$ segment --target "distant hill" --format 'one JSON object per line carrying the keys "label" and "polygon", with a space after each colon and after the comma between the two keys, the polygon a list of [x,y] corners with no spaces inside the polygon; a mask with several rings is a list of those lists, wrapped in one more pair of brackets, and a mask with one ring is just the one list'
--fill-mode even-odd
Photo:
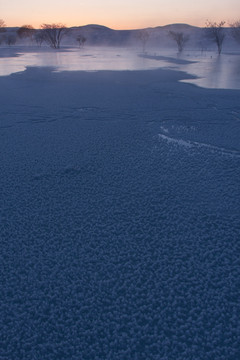
{"label": "distant hill", "polygon": [[65,38],[65,42],[74,43],[77,36],[80,35],[84,36],[87,40],[87,45],[98,45],[121,46],[136,45],[141,43],[140,37],[142,32],[146,31],[149,35],[148,42],[149,46],[171,46],[172,42],[168,35],[169,30],[179,31],[183,31],[187,33],[192,32],[196,38],[196,34],[201,32],[201,28],[196,27],[186,24],[172,24],[164,26],[160,26],[152,28],[148,28],[131,30],[115,30],[101,25],[93,24],[72,27],[67,41]]}
{"label": "distant hill", "polygon": [[[162,26],[143,28],[144,29],[126,30],[116,30],[102,25],[94,24],[90,24],[82,26],[77,26],[71,27],[68,35],[63,40],[62,45],[69,46],[78,46],[76,38],[80,35],[86,37],[86,46],[133,46],[141,48],[142,46],[141,36],[143,32],[147,32],[148,36],[146,48],[172,48],[176,47],[176,43],[174,41],[169,35],[169,31],[183,32],[184,34],[188,35],[189,39],[185,48],[197,48],[202,50],[214,47],[213,43],[204,37],[204,32],[203,28],[181,23],[175,23]],[[230,29],[226,29],[228,40],[226,43],[226,47],[235,46],[233,41],[228,34],[230,33]],[[9,33],[16,33],[18,27],[8,28],[5,29]],[[27,44],[27,40],[22,40],[18,39],[17,44]]]}
{"label": "distant hill", "polygon": [[173,23],[175,24],[170,24],[162,26],[159,26],[156,28],[160,28],[169,30],[174,29],[179,31],[198,29],[200,28],[192,25],[191,25],[183,23]]}
{"label": "distant hill", "polygon": [[95,25],[88,25],[76,27],[71,28],[71,32],[69,37],[75,37],[80,34],[87,39],[87,44],[92,45],[109,45],[113,46],[115,45],[119,46],[128,44],[132,39],[133,33],[134,35],[135,30],[116,30],[103,26],[93,24]]}

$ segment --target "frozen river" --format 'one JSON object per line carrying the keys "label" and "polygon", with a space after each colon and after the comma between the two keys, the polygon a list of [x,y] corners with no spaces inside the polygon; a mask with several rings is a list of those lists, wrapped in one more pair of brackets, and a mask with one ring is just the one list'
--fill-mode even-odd
{"label": "frozen river", "polygon": [[196,77],[190,80],[182,80],[207,88],[236,89],[240,89],[240,53],[224,53],[219,56],[214,52],[187,51],[180,55],[171,50],[155,51],[150,51],[144,54],[139,53],[139,50],[134,49],[102,47],[90,47],[82,49],[67,49],[60,51],[56,51],[46,48],[36,50],[36,48],[31,51],[26,51],[23,47],[10,49],[6,48],[0,48],[0,74],[1,76],[23,71],[28,67],[36,66],[45,67],[52,67],[57,71],[91,71],[112,70],[116,71],[127,70],[151,70],[160,68],[164,68],[183,71]]}

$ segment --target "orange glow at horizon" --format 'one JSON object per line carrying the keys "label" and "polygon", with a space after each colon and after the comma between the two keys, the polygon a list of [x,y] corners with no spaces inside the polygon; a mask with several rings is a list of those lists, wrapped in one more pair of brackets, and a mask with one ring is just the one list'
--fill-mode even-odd
{"label": "orange glow at horizon", "polygon": [[37,28],[43,23],[62,23],[69,27],[76,26],[81,26],[89,24],[97,24],[120,30],[129,29],[135,29],[151,27],[162,26],[173,23],[188,23],[189,25],[204,26],[207,19],[218,22],[225,19],[226,23],[236,20],[236,14],[240,14],[240,0],[202,0],[201,3],[193,3],[192,0],[159,0],[131,0],[131,2],[124,0],[83,0],[51,0],[14,0],[8,0],[1,7],[1,17],[9,27],[20,26],[26,24],[30,24]]}
{"label": "orange glow at horizon", "polygon": [[[131,30],[144,28],[148,28],[160,26],[164,26],[169,24],[180,23],[184,23],[195,26],[204,27],[206,22],[207,18],[201,19],[192,19],[188,18],[184,19],[174,18],[162,18],[150,20],[136,20],[130,22],[126,20],[119,21],[115,21],[107,19],[108,18],[100,20],[98,19],[94,19],[94,17],[86,19],[87,20],[82,19],[78,21],[71,20],[65,21],[61,18],[57,19],[45,19],[41,21],[41,19],[30,22],[28,18],[24,18],[18,19],[14,19],[10,22],[8,22],[4,19],[5,22],[8,27],[19,27],[25,24],[30,24],[36,29],[40,28],[41,24],[46,23],[61,23],[68,27],[74,27],[83,26],[91,24],[101,25],[117,30]],[[222,17],[218,19],[214,18],[214,21],[222,21]]]}

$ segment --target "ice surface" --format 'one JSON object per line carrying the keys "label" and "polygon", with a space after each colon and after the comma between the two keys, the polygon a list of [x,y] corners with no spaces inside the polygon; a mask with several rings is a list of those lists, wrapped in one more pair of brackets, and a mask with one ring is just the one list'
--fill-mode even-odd
{"label": "ice surface", "polygon": [[110,70],[141,70],[152,69],[167,65],[167,61],[163,60],[160,64],[153,60],[146,59],[138,56],[139,51],[122,48],[100,47],[88,47],[90,48],[76,49],[68,49],[68,51],[55,51],[50,49],[46,49],[30,52],[23,52],[24,48],[20,49],[20,57],[0,58],[0,75],[8,75],[17,71],[21,71],[28,66],[37,66],[54,67],[58,71],[71,71],[82,70],[87,71]]}
{"label": "ice surface", "polygon": [[161,360],[165,359],[190,360],[235,360],[239,358],[240,329],[239,314],[239,294],[240,258],[239,253],[240,153],[240,91],[206,89],[179,82],[187,77],[186,73],[167,70],[138,71],[54,72],[51,68],[29,67],[23,72],[0,77],[0,100],[1,104],[0,125],[0,245],[0,356],[1,360],[100,360]]}
{"label": "ice surface", "polygon": [[[172,52],[168,50],[162,55],[144,55],[144,58],[153,59],[161,62],[165,60],[171,64],[175,64],[175,69],[185,71],[189,74],[197,76],[197,79],[184,79],[183,81],[207,88],[240,89],[240,52],[230,53],[223,53],[219,55],[212,51],[187,51],[177,56]],[[169,57],[169,51],[172,54]]]}
{"label": "ice surface", "polygon": [[0,75],[7,75],[25,70],[27,66],[42,66],[55,68],[55,71],[75,71],[79,70],[88,71],[111,70],[147,70],[161,68],[169,68],[186,72],[198,78],[190,79],[186,78],[183,81],[195,84],[203,87],[210,88],[240,89],[240,52],[224,53],[220,56],[212,51],[205,51],[201,52],[195,50],[182,52],[181,56],[172,50],[158,50],[143,54],[137,49],[132,48],[96,47],[89,47],[81,49],[71,49],[56,51],[46,48],[30,51],[26,51],[22,46],[17,54],[14,51],[12,57],[5,57],[11,53],[8,48],[0,49]]}
{"label": "ice surface", "polygon": [[[185,67],[185,71],[193,75],[196,75],[200,79],[188,80],[187,82],[199,85],[208,88],[236,89],[240,89],[240,53],[224,53],[219,56],[215,53],[209,53],[205,52],[200,56],[198,61]],[[195,54],[195,59],[199,58]],[[191,58],[194,59],[193,55]]]}

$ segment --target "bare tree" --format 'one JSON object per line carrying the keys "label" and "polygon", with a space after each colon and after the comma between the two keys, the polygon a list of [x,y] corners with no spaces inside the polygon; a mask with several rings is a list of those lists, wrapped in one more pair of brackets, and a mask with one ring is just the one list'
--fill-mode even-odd
{"label": "bare tree", "polygon": [[3,42],[4,44],[5,40],[5,36],[3,35],[4,36],[0,36],[0,44],[1,46]]}
{"label": "bare tree", "polygon": [[218,23],[214,22],[211,22],[207,20],[205,29],[205,33],[207,37],[211,40],[216,43],[218,50],[218,54],[220,55],[222,51],[222,48],[223,42],[225,38],[225,31],[224,27],[225,21],[222,21]]}
{"label": "bare tree", "polygon": [[147,42],[148,42],[150,35],[148,31],[146,30],[142,30],[138,32],[137,36],[140,41],[141,41],[142,45],[142,51],[145,52]]}
{"label": "bare tree", "polygon": [[203,53],[203,52],[207,50],[206,41],[205,43],[204,39],[199,39],[201,40],[197,41],[197,45],[198,45],[201,52],[202,55]]}
{"label": "bare tree", "polygon": [[44,41],[46,41],[50,46],[51,47],[55,49],[59,49],[60,48],[60,44],[64,36],[68,33],[69,29],[66,28],[66,26],[60,23],[55,24],[55,23],[51,24],[43,24],[41,25],[42,31],[44,37]]}
{"label": "bare tree", "polygon": [[230,24],[231,28],[232,28],[231,31],[233,37],[239,44],[240,42],[240,20],[236,21],[234,23]]}
{"label": "bare tree", "polygon": [[33,27],[32,25],[25,25],[21,26],[17,31],[17,34],[19,38],[30,38],[28,39],[33,40],[33,37],[36,31]]}
{"label": "bare tree", "polygon": [[34,34],[34,39],[36,43],[40,48],[43,42],[44,42],[45,38],[44,34],[42,30],[38,30],[40,31],[36,31]]}
{"label": "bare tree", "polygon": [[17,37],[15,35],[9,34],[10,35],[6,35],[5,38],[5,42],[8,46],[15,45],[16,43]]}
{"label": "bare tree", "polygon": [[0,20],[0,32],[4,32],[7,30],[5,29],[6,25],[5,23],[1,18]]}
{"label": "bare tree", "polygon": [[78,41],[79,49],[82,45],[83,47],[87,39],[82,35],[78,35],[76,39],[77,43]]}
{"label": "bare tree", "polygon": [[188,41],[189,39],[189,35],[185,34],[181,32],[169,31],[169,36],[177,43],[178,51],[181,52],[182,52],[185,45]]}

